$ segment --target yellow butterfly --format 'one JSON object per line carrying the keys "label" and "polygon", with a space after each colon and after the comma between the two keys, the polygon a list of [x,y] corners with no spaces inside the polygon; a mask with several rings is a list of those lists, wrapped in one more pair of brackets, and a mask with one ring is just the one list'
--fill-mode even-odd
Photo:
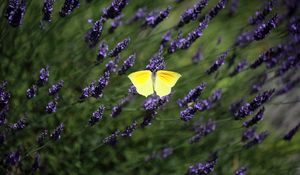
{"label": "yellow butterfly", "polygon": [[170,94],[171,90],[171,88],[175,85],[177,81],[181,76],[179,73],[174,72],[170,71],[160,70],[156,72],[152,72],[149,70],[141,70],[143,71],[139,71],[132,73],[128,76],[131,81],[136,88],[137,92],[142,95],[146,97],[154,93],[154,90],[158,96],[161,97]]}

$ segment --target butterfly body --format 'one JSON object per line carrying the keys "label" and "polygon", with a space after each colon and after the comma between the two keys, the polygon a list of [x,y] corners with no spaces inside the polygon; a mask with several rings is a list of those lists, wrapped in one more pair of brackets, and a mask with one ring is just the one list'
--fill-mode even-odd
{"label": "butterfly body", "polygon": [[128,76],[131,81],[136,88],[138,93],[146,97],[154,93],[154,92],[159,96],[161,97],[170,94],[171,90],[171,88],[175,85],[177,81],[181,76],[180,74],[175,72],[163,70],[155,71],[157,72],[152,72],[149,70],[141,70],[143,71],[139,71],[132,73]]}

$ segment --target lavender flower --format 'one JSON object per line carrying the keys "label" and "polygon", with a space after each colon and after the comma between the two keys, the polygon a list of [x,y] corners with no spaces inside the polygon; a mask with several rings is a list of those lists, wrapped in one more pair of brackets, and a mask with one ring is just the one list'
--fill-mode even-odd
{"label": "lavender flower", "polygon": [[148,65],[146,65],[146,69],[151,71],[154,72],[158,71],[159,70],[164,70],[166,68],[166,64],[164,60],[164,57],[163,57],[161,52],[159,50],[159,53],[158,53],[151,57],[151,58]]}
{"label": "lavender flower", "polygon": [[201,50],[201,47],[199,47],[199,48],[196,52],[192,57],[192,63],[194,63],[195,64],[200,62],[203,58],[203,54]]}
{"label": "lavender flower", "polygon": [[116,45],[116,46],[111,52],[110,50],[109,56],[111,57],[115,57],[120,53],[127,48],[130,41],[130,38],[127,38],[125,39]]}
{"label": "lavender flower", "polygon": [[118,56],[114,58],[115,59],[109,61],[105,66],[104,75],[105,73],[106,72],[111,73],[116,72],[120,58],[119,55]]}
{"label": "lavender flower", "polygon": [[62,123],[50,134],[50,138],[55,141],[61,138],[61,134],[64,129],[64,124]]}
{"label": "lavender flower", "polygon": [[121,21],[123,17],[123,15],[120,15],[114,19],[111,23],[111,25],[109,29],[109,33],[113,33],[117,28],[118,27],[122,24],[122,21]]}
{"label": "lavender flower", "polygon": [[0,86],[0,111],[2,111],[5,107],[9,105],[10,97],[11,99],[11,94],[6,90],[7,82],[5,81],[1,83]]}
{"label": "lavender flower", "polygon": [[62,8],[59,13],[60,16],[63,17],[70,15],[74,10],[74,9],[79,7],[80,5],[80,4],[79,0],[65,0],[64,4]]}
{"label": "lavender flower", "polygon": [[205,136],[211,133],[216,130],[216,125],[214,121],[210,120],[208,122],[204,124],[199,126],[200,127],[195,127],[195,129],[194,129],[196,133],[194,136],[189,139],[189,143],[192,144],[198,142],[199,142],[200,139]]}
{"label": "lavender flower", "polygon": [[281,45],[279,45],[275,47],[272,47],[267,50],[261,54],[259,56],[250,66],[250,68],[254,69],[261,65],[264,61],[267,65],[267,68],[272,68],[274,63],[275,64],[277,64],[270,61],[275,59],[274,58],[280,54],[281,54],[283,50],[284,52],[284,47]]}
{"label": "lavender flower", "polygon": [[180,118],[184,121],[188,121],[192,119],[197,111],[198,110],[194,107],[196,106],[190,106],[185,109],[181,111],[180,112]]}
{"label": "lavender flower", "polygon": [[131,137],[133,132],[137,127],[137,122],[135,121],[130,125],[126,127],[126,128],[121,134],[122,137]]}
{"label": "lavender flower", "polygon": [[160,153],[160,157],[164,159],[168,157],[173,154],[173,149],[171,148],[165,148],[161,150]]}
{"label": "lavender flower", "polygon": [[202,83],[195,88],[189,91],[187,95],[182,99],[178,99],[177,102],[180,107],[186,106],[188,103],[195,102],[197,99],[201,94],[204,90],[206,86],[206,83]]}
{"label": "lavender flower", "polygon": [[41,165],[40,154],[37,153],[35,156],[34,161],[32,165],[32,169],[31,167],[32,172],[36,172],[40,167]]}
{"label": "lavender flower", "polygon": [[270,100],[275,91],[275,89],[270,89],[272,90],[265,91],[262,93],[257,95],[250,104],[250,109],[253,111],[258,108],[264,103],[269,100]]}
{"label": "lavender flower", "polygon": [[15,123],[11,124],[10,123],[10,127],[9,125],[10,129],[15,130],[20,130],[24,129],[27,125],[27,117],[28,119],[27,114],[25,114],[25,116],[20,119]]}
{"label": "lavender flower", "polygon": [[19,150],[16,150],[18,151],[8,153],[7,155],[6,153],[6,159],[5,157],[4,164],[7,166],[13,166],[17,164],[19,161],[20,163],[21,158],[21,154]]}
{"label": "lavender flower", "polygon": [[235,175],[246,175],[247,168],[243,167],[239,168],[237,171],[236,169]]}
{"label": "lavender flower", "polygon": [[247,64],[248,64],[246,60],[242,60],[242,61],[238,63],[236,67],[235,67],[233,72],[229,74],[231,75],[229,76],[235,76],[236,75],[246,68]]}
{"label": "lavender flower", "polygon": [[108,46],[106,42],[102,41],[104,42],[101,42],[99,46],[99,50],[97,56],[97,61],[102,62],[103,62],[104,58],[106,58],[108,50]]}
{"label": "lavender flower", "polygon": [[170,98],[171,98],[171,94],[169,94],[169,95],[161,97],[155,96],[151,96],[151,97],[146,99],[144,102],[143,106],[145,110],[152,111],[157,109],[161,107],[168,102],[169,102]]}
{"label": "lavender flower", "polygon": [[28,90],[27,88],[26,95],[28,99],[30,99],[36,96],[38,92],[38,86],[36,85],[32,85]]}
{"label": "lavender flower", "polygon": [[276,71],[275,76],[279,76],[283,75],[289,70],[297,65],[300,61],[300,55],[295,56],[297,57],[291,56],[289,57],[284,61],[282,63]]}
{"label": "lavender flower", "polygon": [[220,0],[215,7],[214,7],[210,10],[208,14],[209,20],[210,20],[216,16],[221,10],[225,8],[226,0]]}
{"label": "lavender flower", "polygon": [[20,26],[23,22],[24,14],[25,16],[26,6],[26,0],[9,0],[8,2],[8,6],[6,10],[5,17],[7,18],[8,22],[11,26],[16,27]]}
{"label": "lavender flower", "polygon": [[214,156],[212,159],[204,163],[198,163],[194,165],[189,167],[187,174],[188,175],[207,175],[211,173],[211,171],[212,173],[216,164],[217,158],[217,156]]}
{"label": "lavender flower", "polygon": [[273,29],[278,25],[279,21],[278,16],[276,15],[270,19],[266,24],[262,24],[254,31],[254,35],[253,35],[255,40],[261,40]]}
{"label": "lavender flower", "polygon": [[265,73],[259,78],[258,82],[257,82],[251,86],[251,93],[255,93],[259,92],[264,84],[265,84],[268,77],[269,76]]}
{"label": "lavender flower", "polygon": [[300,83],[300,77],[299,77],[294,80],[287,82],[282,88],[277,90],[276,93],[276,95],[281,95],[286,93],[293,89],[296,85]]}
{"label": "lavender flower", "polygon": [[103,11],[103,17],[108,18],[114,19],[116,17],[120,15],[122,11],[128,3],[128,0],[114,0],[109,7],[105,8]]}
{"label": "lavender flower", "polygon": [[54,100],[52,100],[49,102],[48,103],[45,109],[45,112],[49,114],[56,112],[58,101],[59,97],[57,95]]}
{"label": "lavender flower", "polygon": [[146,111],[146,113],[143,119],[143,122],[141,123],[141,127],[144,128],[147,126],[151,125],[152,120],[153,121],[157,114],[157,111],[156,110],[152,110],[150,111]]}
{"label": "lavender flower", "polygon": [[55,84],[50,87],[48,91],[48,94],[54,96],[52,95],[56,95],[60,90],[63,86],[64,85],[64,81],[62,80],[59,81]]}
{"label": "lavender flower", "polygon": [[100,105],[98,109],[96,109],[98,110],[92,113],[92,117],[89,119],[88,124],[89,126],[93,126],[94,125],[98,122],[103,118],[104,110],[105,112],[105,107],[102,105]]}
{"label": "lavender flower", "polygon": [[53,9],[54,4],[55,0],[44,0],[43,9],[42,8],[43,16],[42,20],[44,21],[51,22],[52,15]]}
{"label": "lavender flower", "polygon": [[247,121],[243,123],[243,126],[248,128],[248,127],[252,126],[258,122],[263,119],[263,116],[265,109],[263,106],[257,113],[254,117]]}
{"label": "lavender flower", "polygon": [[128,24],[132,24],[131,23],[139,20],[145,17],[146,15],[146,13],[145,8],[141,8],[137,9],[137,10],[134,16],[129,20]]}
{"label": "lavender flower", "polygon": [[104,138],[102,142],[105,144],[112,145],[110,146],[115,146],[117,143],[117,139],[119,136],[120,131],[118,130],[115,131],[110,135],[108,137]]}
{"label": "lavender flower", "polygon": [[[103,26],[106,20],[106,18],[101,17],[99,20],[94,23],[93,28],[88,31],[85,36],[85,40],[88,45],[92,48],[93,47],[95,47],[99,40],[101,36],[103,30]],[[105,53],[105,50],[104,51]]]}
{"label": "lavender flower", "polygon": [[175,52],[179,49],[182,48],[183,44],[187,41],[185,40],[187,39],[183,38],[182,33],[183,32],[179,31],[177,37],[177,39],[176,39],[171,42],[169,47],[168,48],[168,53],[170,53],[170,54]]}
{"label": "lavender flower", "polygon": [[234,16],[232,15],[236,14],[239,2],[239,0],[232,0],[231,3],[231,5],[229,9],[229,15]]}
{"label": "lavender flower", "polygon": [[118,71],[119,76],[120,75],[125,74],[128,69],[132,67],[133,67],[134,64],[136,59],[136,54],[132,54],[134,55],[130,55],[124,62],[122,66]]}
{"label": "lavender flower", "polygon": [[230,105],[229,109],[232,114],[235,114],[244,103],[244,99],[243,98],[235,102]]}
{"label": "lavender flower", "polygon": [[251,32],[245,32],[239,35],[236,40],[235,45],[245,45],[253,41],[254,39],[252,30]]}
{"label": "lavender flower", "polygon": [[44,129],[38,136],[36,140],[37,144],[40,146],[44,145],[46,138],[47,140],[48,134],[48,130],[46,129]]}
{"label": "lavender flower", "polygon": [[293,137],[298,131],[300,127],[300,122],[286,134],[283,139],[287,141],[290,141]]}
{"label": "lavender flower", "polygon": [[95,87],[91,89],[93,90],[91,93],[91,94],[93,97],[99,99],[97,98],[101,98],[103,94],[102,94],[104,89],[108,84],[108,83],[110,76],[110,72],[106,71],[103,76],[100,77],[98,81],[97,85],[93,86]]}
{"label": "lavender flower", "polygon": [[222,89],[217,89],[216,92],[215,90],[211,96],[209,96],[208,100],[210,103],[214,103],[220,100],[221,98],[222,93]]}
{"label": "lavender flower", "polygon": [[190,22],[192,20],[196,20],[196,19],[201,12],[204,7],[207,6],[208,2],[208,0],[202,0],[200,1],[193,6],[195,7],[187,9],[181,16],[180,19],[178,26],[181,27],[186,24]]}
{"label": "lavender flower", "polygon": [[256,11],[255,15],[249,18],[249,24],[253,25],[260,24],[265,18],[272,10],[274,2],[272,1],[268,1],[264,6],[262,10],[263,11]]}
{"label": "lavender flower", "polygon": [[45,66],[47,67],[41,69],[40,71],[39,80],[38,79],[37,84],[39,87],[43,86],[48,82],[49,78],[49,66]]}
{"label": "lavender flower", "polygon": [[155,27],[165,19],[169,15],[171,8],[169,5],[166,9],[160,12],[159,13],[158,15],[154,15],[153,13],[149,15],[145,18],[145,25],[149,26],[153,28]]}
{"label": "lavender flower", "polygon": [[95,89],[95,83],[97,83],[93,81],[93,82],[82,90],[82,93],[80,97],[80,100],[83,100],[91,96],[93,93]]}
{"label": "lavender flower", "polygon": [[171,31],[169,31],[165,33],[162,38],[160,45],[163,47],[165,47],[167,44],[171,39]]}
{"label": "lavender flower", "polygon": [[248,128],[243,132],[242,137],[242,139],[240,139],[244,142],[248,141],[254,137],[255,135],[255,133],[256,129],[254,128]]}
{"label": "lavender flower", "polygon": [[208,75],[218,70],[220,66],[224,64],[225,58],[226,58],[228,54],[227,50],[226,52],[222,53],[217,59],[210,67],[206,72]]}
{"label": "lavender flower", "polygon": [[267,131],[265,131],[255,136],[254,139],[253,139],[245,144],[244,147],[248,149],[254,146],[255,145],[256,145],[263,142],[267,137],[269,134]]}
{"label": "lavender flower", "polygon": [[173,148],[169,147],[164,148],[162,150],[156,151],[155,151],[151,154],[145,157],[145,161],[147,161],[147,162],[154,159],[158,158],[165,159],[173,154],[173,150],[174,152]]}

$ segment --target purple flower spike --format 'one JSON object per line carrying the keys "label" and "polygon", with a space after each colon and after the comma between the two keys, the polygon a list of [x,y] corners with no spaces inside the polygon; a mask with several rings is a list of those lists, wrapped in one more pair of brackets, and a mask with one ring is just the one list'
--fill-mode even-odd
{"label": "purple flower spike", "polygon": [[125,74],[127,70],[134,66],[134,65],[136,58],[136,54],[132,54],[134,55],[130,55],[124,62],[122,66],[118,71],[119,76],[120,75]]}
{"label": "purple flower spike", "polygon": [[250,17],[249,20],[249,24],[254,25],[256,25],[262,23],[265,18],[272,10],[274,2],[272,1],[270,1],[266,3],[263,8],[262,11],[257,11],[254,16]]}
{"label": "purple flower spike", "polygon": [[96,87],[95,84],[97,82],[92,82],[91,84],[86,87],[82,90],[82,93],[80,97],[80,100],[83,100],[91,96],[92,96],[93,93]]}
{"label": "purple flower spike", "polygon": [[233,72],[229,74],[231,75],[229,76],[235,76],[236,75],[246,68],[247,64],[248,64],[246,60],[242,60],[242,61],[238,63],[236,67],[235,67]]}
{"label": "purple flower spike", "polygon": [[131,85],[128,89],[128,94],[132,95],[136,95],[137,94],[136,87],[133,85]]}
{"label": "purple flower spike", "polygon": [[36,85],[32,85],[32,88],[31,86],[28,90],[27,88],[26,95],[29,100],[30,99],[36,96],[38,92],[38,86]]}
{"label": "purple flower spike", "polygon": [[105,112],[105,107],[102,105],[100,105],[98,109],[96,109],[98,110],[92,113],[92,117],[89,119],[88,124],[89,126],[93,126],[94,125],[98,122],[103,118],[104,110]]}
{"label": "purple flower spike", "polygon": [[43,12],[43,16],[42,20],[44,21],[51,22],[52,15],[53,9],[54,4],[55,0],[44,0],[44,3],[42,11]]}
{"label": "purple flower spike", "polygon": [[189,143],[192,144],[198,142],[199,142],[200,139],[205,136],[213,132],[214,130],[215,132],[216,127],[216,123],[214,121],[210,120],[208,122],[199,126],[196,126],[194,129],[194,130],[196,133],[194,136],[189,139]]}
{"label": "purple flower spike", "polygon": [[92,48],[96,46],[101,36],[103,30],[103,26],[106,20],[106,18],[101,17],[99,20],[94,23],[93,28],[88,31],[85,36],[85,40],[88,45]]}
{"label": "purple flower spike", "polygon": [[16,150],[18,151],[8,153],[7,155],[6,153],[6,157],[4,161],[4,164],[8,166],[13,166],[17,164],[19,161],[20,163],[21,158],[21,154],[19,150]]}
{"label": "purple flower spike", "polygon": [[248,128],[243,132],[241,140],[244,142],[251,140],[250,139],[254,138],[256,129],[254,128]]}
{"label": "purple flower spike", "polygon": [[50,138],[54,140],[55,141],[61,138],[61,133],[63,132],[64,128],[64,124],[62,123],[50,134]]}
{"label": "purple flower spike", "polygon": [[214,171],[214,168],[216,164],[217,160],[217,156],[215,154],[212,159],[204,163],[198,163],[194,165],[189,167],[187,174],[188,175],[207,175]]}
{"label": "purple flower spike", "polygon": [[110,76],[110,72],[106,71],[103,76],[100,77],[98,81],[97,85],[95,85],[92,89],[91,95],[95,98],[97,98],[97,99],[102,97],[103,93],[102,95],[104,89],[108,84],[108,83]]}
{"label": "purple flower spike", "polygon": [[218,70],[220,66],[224,64],[225,58],[226,58],[228,54],[227,50],[226,52],[222,53],[217,59],[210,67],[206,72],[208,75],[213,73]]}
{"label": "purple flower spike", "polygon": [[120,131],[118,130],[116,130],[116,131],[107,137],[103,139],[103,143],[108,145],[115,146],[117,143],[118,142],[117,139],[119,136]]}
{"label": "purple flower spike", "polygon": [[222,93],[222,89],[217,89],[217,90],[213,92],[213,93],[208,99],[208,100],[210,103],[214,103],[220,100],[221,98]]}
{"label": "purple flower spike", "polygon": [[209,11],[208,15],[210,20],[216,16],[221,10],[225,8],[226,0],[220,0],[215,7],[214,7]]}
{"label": "purple flower spike", "polygon": [[283,139],[287,141],[290,141],[293,137],[298,131],[300,127],[300,122],[286,134]]}
{"label": "purple flower spike", "polygon": [[9,125],[10,129],[14,130],[17,131],[15,130],[20,130],[24,129],[27,125],[27,118],[28,118],[26,113],[24,117],[23,117],[15,123],[11,124],[10,123],[10,127]]}
{"label": "purple flower spike", "polygon": [[201,46],[197,51],[192,57],[192,63],[194,63],[195,64],[200,62],[203,58],[203,54],[201,50]]}
{"label": "purple flower spike", "polygon": [[294,80],[292,80],[286,83],[282,88],[277,90],[276,93],[276,95],[280,95],[284,94],[288,92],[294,88],[296,87],[296,85],[300,83],[300,77],[299,77]]}
{"label": "purple flower spike", "polygon": [[196,19],[201,12],[204,7],[207,6],[208,2],[208,0],[202,0],[200,1],[196,4],[195,4],[193,8],[190,8],[188,9],[181,15],[180,20],[178,26],[181,27],[188,23],[192,20],[196,20]]}
{"label": "purple flower spike", "polygon": [[160,98],[161,97],[156,96],[152,96],[148,98],[145,100],[143,105],[144,109],[148,111],[152,111],[157,109],[161,107],[168,102],[169,102],[169,101],[171,97],[171,93],[170,95],[164,96]]}
{"label": "purple flower spike", "polygon": [[247,121],[243,123],[243,126],[248,128],[248,127],[252,126],[258,122],[263,119],[263,117],[265,109],[263,106],[262,109],[260,109],[254,117]]}
{"label": "purple flower spike", "polygon": [[151,125],[152,120],[153,121],[157,114],[157,111],[155,110],[151,110],[153,111],[146,111],[146,115],[144,116],[143,121],[141,124],[141,127],[144,128],[147,126]]}
{"label": "purple flower spike", "polygon": [[104,42],[101,42],[99,46],[99,50],[97,56],[97,61],[102,62],[103,62],[104,58],[108,57],[107,56],[108,48],[109,50],[107,43],[103,41]]}
{"label": "purple flower spike", "polygon": [[123,15],[120,15],[114,19],[111,23],[111,27],[109,29],[109,33],[113,33],[121,24],[122,26],[122,21]]}
{"label": "purple flower spike", "polygon": [[47,67],[41,69],[40,72],[39,79],[37,83],[37,84],[39,87],[43,86],[48,82],[49,78],[49,66],[45,66]]}
{"label": "purple flower spike", "polygon": [[6,10],[5,17],[7,18],[8,22],[11,26],[16,27],[20,26],[23,22],[24,14],[25,16],[26,6],[26,0],[9,0],[8,2],[8,6]]}
{"label": "purple flower spike", "polygon": [[232,114],[236,114],[234,113],[238,112],[239,108],[244,104],[244,99],[243,98],[235,102],[230,105],[229,109]]}
{"label": "purple flower spike", "polygon": [[48,130],[44,129],[38,136],[36,140],[36,141],[39,146],[43,146],[45,143],[45,141],[48,137]]}
{"label": "purple flower spike", "polygon": [[169,5],[166,9],[160,12],[159,13],[158,15],[154,15],[153,13],[146,17],[145,19],[145,23],[146,25],[151,27],[153,28],[155,27],[160,23],[166,18],[167,18],[170,12],[171,8]]}
{"label": "purple flower spike", "polygon": [[162,38],[160,45],[164,47],[168,44],[167,43],[171,40],[171,31],[167,31],[169,32],[166,32]]}
{"label": "purple flower spike", "polygon": [[270,19],[267,23],[268,24],[262,24],[254,31],[254,35],[253,35],[255,40],[260,40],[264,39],[267,34],[278,25],[279,21],[279,19],[277,15],[276,15]]}
{"label": "purple flower spike", "polygon": [[58,101],[59,97],[57,95],[54,100],[50,101],[47,105],[45,109],[45,112],[49,114],[54,113],[56,112],[57,108]]}
{"label": "purple flower spike", "polygon": [[270,100],[275,91],[275,89],[270,89],[272,90],[265,91],[262,93],[257,95],[250,104],[250,109],[253,111],[260,107],[263,104],[269,100]]}
{"label": "purple flower spike", "polygon": [[240,168],[237,170],[236,169],[235,175],[246,175],[247,169],[248,168],[242,167]]}
{"label": "purple flower spike", "polygon": [[122,11],[128,3],[128,0],[114,0],[109,7],[105,8],[103,11],[103,17],[108,18],[114,19],[116,17],[120,15]]}
{"label": "purple flower spike", "polygon": [[184,121],[188,121],[192,119],[197,111],[197,109],[193,106],[191,107],[189,107],[184,110],[180,111],[180,118]]}
{"label": "purple flower spike", "polygon": [[164,57],[163,57],[161,52],[158,53],[151,57],[151,58],[148,65],[147,64],[146,69],[151,71],[154,72],[158,71],[159,70],[164,70],[166,68],[166,64],[164,60]]}
{"label": "purple flower spike", "polygon": [[231,16],[236,14],[239,4],[239,0],[232,0],[231,3],[231,5],[229,11],[229,15],[231,15]]}
{"label": "purple flower spike", "polygon": [[115,57],[124,50],[128,47],[130,40],[130,38],[127,38],[125,39],[116,45],[116,46],[109,54],[110,57]]}
{"label": "purple flower spike", "polygon": [[79,8],[80,4],[79,0],[65,0],[64,4],[62,8],[59,13],[60,16],[63,17],[70,15],[75,9],[75,8]]}
{"label": "purple flower spike", "polygon": [[130,24],[134,22],[144,18],[146,15],[146,9],[144,8],[141,8],[137,9],[137,10],[135,14],[128,22],[128,24]]}
{"label": "purple flower spike", "polygon": [[126,128],[121,134],[122,137],[131,137],[133,133],[133,132],[137,127],[137,123],[135,120],[132,124],[127,127]]}
{"label": "purple flower spike", "polygon": [[188,103],[195,102],[204,90],[206,86],[206,83],[203,83],[199,85],[195,88],[189,91],[187,95],[182,99],[178,99],[177,102],[180,107],[186,106]]}
{"label": "purple flower spike", "polygon": [[64,85],[64,81],[62,80],[60,80],[60,81],[50,87],[48,91],[48,94],[54,96],[52,95],[56,95],[60,90],[63,86]]}
{"label": "purple flower spike", "polygon": [[245,144],[244,147],[248,149],[254,146],[255,145],[256,145],[263,142],[268,136],[270,134],[266,131],[263,132],[255,136],[254,139],[253,139]]}
{"label": "purple flower spike", "polygon": [[40,167],[41,165],[40,154],[37,153],[35,156],[34,161],[32,165],[32,169],[31,167],[32,172],[36,172]]}

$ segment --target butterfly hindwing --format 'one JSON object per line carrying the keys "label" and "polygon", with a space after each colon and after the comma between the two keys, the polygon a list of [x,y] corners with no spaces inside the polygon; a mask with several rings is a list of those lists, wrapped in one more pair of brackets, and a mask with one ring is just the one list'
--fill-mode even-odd
{"label": "butterfly hindwing", "polygon": [[171,90],[171,88],[175,85],[177,81],[181,76],[180,74],[175,72],[162,70],[160,70],[156,72],[154,85],[154,89],[157,95],[161,97],[170,94]]}
{"label": "butterfly hindwing", "polygon": [[154,93],[153,87],[152,72],[148,70],[142,70],[144,71],[139,71],[132,73],[128,76],[131,81],[136,88],[137,92],[142,95],[146,97]]}

